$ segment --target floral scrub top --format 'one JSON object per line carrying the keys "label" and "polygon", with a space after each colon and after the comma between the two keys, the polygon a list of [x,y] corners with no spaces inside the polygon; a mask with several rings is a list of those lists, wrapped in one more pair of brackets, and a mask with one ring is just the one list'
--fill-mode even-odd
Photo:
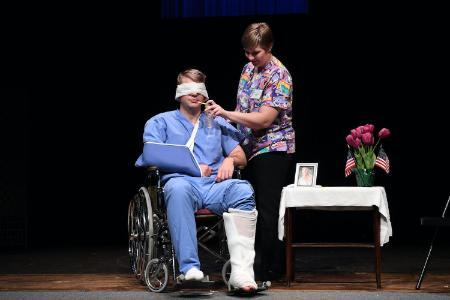
{"label": "floral scrub top", "polygon": [[290,73],[282,63],[273,56],[263,69],[258,72],[251,62],[245,65],[241,75],[238,90],[236,111],[248,113],[251,112],[258,112],[261,106],[267,105],[275,108],[280,112],[274,121],[268,128],[257,130],[251,129],[239,124],[238,128],[245,136],[244,146],[250,159],[261,153],[280,151],[291,153],[295,153],[295,132],[292,125],[292,79]]}

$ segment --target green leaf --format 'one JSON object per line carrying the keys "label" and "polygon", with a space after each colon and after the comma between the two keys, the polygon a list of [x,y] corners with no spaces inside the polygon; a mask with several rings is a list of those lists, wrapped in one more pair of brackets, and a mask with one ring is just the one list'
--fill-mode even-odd
{"label": "green leaf", "polygon": [[362,156],[357,152],[357,149],[354,153],[354,155],[356,163],[356,167],[359,168],[364,168],[364,164]]}

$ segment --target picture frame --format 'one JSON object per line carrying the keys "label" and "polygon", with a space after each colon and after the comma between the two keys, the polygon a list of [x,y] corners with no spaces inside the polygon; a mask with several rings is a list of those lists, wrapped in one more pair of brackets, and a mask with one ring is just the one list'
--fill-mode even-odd
{"label": "picture frame", "polygon": [[318,163],[297,163],[296,166],[295,180],[294,185],[298,187],[307,186],[316,186],[316,181],[318,170]]}

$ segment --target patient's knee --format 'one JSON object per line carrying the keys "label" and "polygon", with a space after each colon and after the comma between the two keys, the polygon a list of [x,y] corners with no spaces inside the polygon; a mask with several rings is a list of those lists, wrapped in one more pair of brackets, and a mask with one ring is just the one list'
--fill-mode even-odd
{"label": "patient's knee", "polygon": [[255,201],[254,192],[252,186],[248,182],[243,180],[239,180],[231,186],[227,191],[226,197],[228,206],[228,208],[233,208],[243,210],[253,210],[255,207]]}
{"label": "patient's knee", "polygon": [[188,181],[181,177],[177,177],[171,179],[167,181],[164,187],[164,194],[166,201],[166,202],[170,199],[177,199],[189,197],[192,193],[192,186]]}

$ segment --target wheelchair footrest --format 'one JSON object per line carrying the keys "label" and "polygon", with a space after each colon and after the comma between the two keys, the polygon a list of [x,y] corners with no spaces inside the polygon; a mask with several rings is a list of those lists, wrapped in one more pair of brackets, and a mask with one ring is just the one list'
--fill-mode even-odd
{"label": "wheelchair footrest", "polygon": [[215,282],[209,280],[209,276],[207,274],[202,281],[194,280],[186,280],[185,281],[184,276],[181,276],[177,277],[176,284],[176,288],[182,292],[184,293],[191,292],[195,293],[196,291],[200,292],[202,291],[211,289],[214,286]]}
{"label": "wheelchair footrest", "polygon": [[271,282],[269,281],[265,282],[263,282],[259,284],[257,284],[257,289],[255,290],[250,291],[246,291],[242,289],[234,287],[230,285],[228,287],[228,292],[230,295],[243,296],[249,296],[254,295],[260,292],[268,290],[271,285]]}

